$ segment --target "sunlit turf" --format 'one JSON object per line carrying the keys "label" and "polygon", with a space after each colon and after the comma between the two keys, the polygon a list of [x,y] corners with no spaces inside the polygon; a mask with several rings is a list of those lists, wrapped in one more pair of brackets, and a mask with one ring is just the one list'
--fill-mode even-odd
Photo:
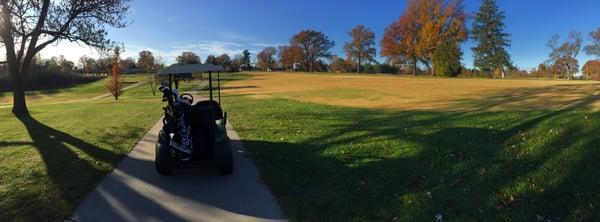
{"label": "sunlit turf", "polygon": [[584,109],[490,112],[398,111],[328,106],[275,98],[259,99],[249,96],[226,96],[223,102],[230,119],[259,168],[263,179],[276,196],[286,215],[293,221],[434,221],[437,214],[441,215],[444,221],[533,221],[540,220],[593,221],[600,217],[600,162],[598,158],[600,154],[600,114]]}
{"label": "sunlit turf", "polygon": [[[35,105],[77,100],[89,99],[99,95],[108,93],[105,85],[106,83],[106,79],[101,79],[90,83],[82,84],[72,87],[59,89],[55,89],[32,91],[26,92],[27,100],[31,105]],[[131,85],[145,80],[148,78],[143,74],[134,74],[132,75],[124,75],[124,86]],[[12,104],[12,92],[0,92],[0,106]]]}
{"label": "sunlit turf", "polygon": [[[58,221],[67,216],[76,205],[118,162],[162,115],[162,103],[159,95],[153,97],[147,84],[128,91],[117,101],[111,98],[106,98],[98,100],[59,104],[30,106],[31,116],[18,119],[7,109],[0,109],[0,192],[0,221]],[[83,89],[68,89],[70,94]]]}

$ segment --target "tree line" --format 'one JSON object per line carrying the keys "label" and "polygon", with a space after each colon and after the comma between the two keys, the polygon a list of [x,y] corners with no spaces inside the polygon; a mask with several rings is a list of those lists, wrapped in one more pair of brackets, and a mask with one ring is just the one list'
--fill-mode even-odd
{"label": "tree line", "polygon": [[[67,87],[77,84],[85,83],[97,80],[104,76],[98,75],[92,75],[88,74],[82,75],[82,70],[78,68],[74,62],[67,59],[61,55],[59,56],[54,56],[47,59],[43,59],[39,56],[33,57],[31,64],[30,73],[25,77],[24,81],[26,84],[24,88],[26,90],[36,90],[51,89]],[[6,64],[0,64],[0,92],[5,92],[13,90],[8,67]]]}
{"label": "tree line", "polygon": [[[379,43],[381,50],[378,54],[386,59],[383,63],[376,62],[375,35],[369,28],[359,24],[348,32],[349,40],[344,45],[345,59],[329,52],[335,44],[323,32],[309,29],[303,30],[292,36],[288,45],[264,48],[257,56],[257,68],[261,70],[308,71],[390,73],[400,73],[416,75],[426,73],[433,76],[458,76],[499,77],[572,79],[580,69],[576,58],[582,51],[600,58],[600,28],[588,35],[593,43],[584,47],[581,33],[572,31],[564,42],[560,42],[558,34],[550,38],[547,45],[551,50],[551,54],[534,70],[522,70],[515,66],[508,51],[511,45],[510,34],[505,31],[505,12],[501,10],[495,0],[483,0],[478,10],[471,15],[467,13],[461,0],[407,0],[407,6],[400,16],[386,28]],[[463,55],[460,45],[470,39],[476,44],[471,49],[473,53],[473,62],[471,70],[460,63]],[[587,61],[582,70],[585,79],[600,79],[600,60]],[[466,26],[469,18],[474,19],[470,28]]]}

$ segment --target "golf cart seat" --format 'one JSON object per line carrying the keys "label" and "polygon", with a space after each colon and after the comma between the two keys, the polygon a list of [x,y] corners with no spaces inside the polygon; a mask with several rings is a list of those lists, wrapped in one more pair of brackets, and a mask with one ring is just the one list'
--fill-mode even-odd
{"label": "golf cart seat", "polygon": [[195,104],[194,107],[199,107],[207,109],[211,109],[214,110],[215,114],[215,120],[218,120],[223,119],[223,111],[221,107],[217,101],[211,100],[203,100],[205,101],[200,101]]}
{"label": "golf cart seat", "polygon": [[185,114],[186,120],[190,125],[193,144],[192,158],[201,160],[204,159],[212,158],[214,154],[215,138],[217,129],[216,118],[217,110],[211,105],[196,105],[189,107]]}

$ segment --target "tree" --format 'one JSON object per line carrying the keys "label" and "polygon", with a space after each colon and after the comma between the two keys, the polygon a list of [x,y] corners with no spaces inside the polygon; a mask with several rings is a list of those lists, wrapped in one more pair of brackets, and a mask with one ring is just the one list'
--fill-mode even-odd
{"label": "tree", "polygon": [[299,47],[303,50],[305,71],[313,72],[317,61],[320,58],[329,58],[331,55],[329,51],[335,44],[334,41],[329,40],[327,36],[321,32],[313,30],[308,29],[302,31],[298,33],[292,37],[292,45]]}
{"label": "tree", "polygon": [[[426,66],[434,63],[434,55],[438,47],[448,41],[458,45],[466,40],[467,36],[466,22],[467,16],[463,9],[462,0],[413,0],[408,3],[415,5],[408,8],[416,11],[416,21],[419,27],[418,31],[417,52],[423,59]],[[435,75],[435,68],[430,68],[431,75]]]}
{"label": "tree", "polygon": [[177,64],[181,64],[179,65],[186,64],[201,64],[201,60],[199,56],[195,53],[190,51],[184,51],[183,53],[176,58]]}
{"label": "tree", "polygon": [[[417,76],[418,64],[422,59],[417,50],[418,34],[418,25],[417,23],[414,9],[408,8],[399,19],[386,28],[384,34],[383,38],[380,43],[381,49],[380,55],[386,57],[390,63],[395,64],[409,63],[412,67],[411,67],[413,75]],[[409,4],[409,7],[415,7],[414,4]]]}
{"label": "tree", "polygon": [[64,72],[68,72],[73,71],[75,66],[74,62],[68,60],[63,56],[65,55],[61,55],[58,57],[58,61],[57,63],[60,68],[60,70]]}
{"label": "tree", "polygon": [[238,55],[235,55],[231,62],[231,70],[235,72],[241,71],[241,55],[237,54]]}
{"label": "tree", "polygon": [[91,73],[94,66],[95,61],[94,59],[89,57],[89,56],[84,55],[79,58],[78,62],[82,69],[83,74],[84,73]]}
{"label": "tree", "polygon": [[74,42],[79,42],[98,49],[103,50],[112,44],[107,35],[106,26],[121,28],[128,24],[124,22],[129,0],[73,0],[69,1],[33,0],[2,0],[0,4],[0,42],[4,47],[6,55],[6,60],[13,84],[13,114],[28,114],[25,98],[25,78],[29,73],[33,58],[38,53],[47,46],[60,40],[66,40]]}
{"label": "tree", "polygon": [[123,69],[127,69],[131,70],[132,69],[136,69],[137,67],[136,61],[133,58],[129,57],[128,58],[121,60],[121,66]]}
{"label": "tree", "polygon": [[475,16],[475,21],[473,22],[472,37],[476,44],[476,46],[472,48],[474,59],[474,66],[480,69],[482,72],[490,74],[495,70],[502,70],[502,77],[505,78],[504,69],[513,67],[511,60],[506,48],[510,46],[509,34],[504,31],[505,25],[504,26],[505,12],[500,10],[495,0],[484,0]]}
{"label": "tree", "polygon": [[357,67],[357,72],[360,73],[361,71],[361,66],[363,61],[372,61],[375,56],[376,50],[374,46],[375,35],[370,29],[366,28],[362,25],[358,25],[348,33],[352,39],[352,40],[344,45],[344,50],[346,53],[348,60],[355,60]]}
{"label": "tree", "polygon": [[205,61],[205,64],[209,64],[216,65],[218,64],[216,57],[213,55],[208,55]]}
{"label": "tree", "polygon": [[579,64],[576,58],[579,53],[581,49],[582,43],[582,37],[580,32],[570,31],[567,41],[559,45],[560,35],[554,35],[549,41],[547,45],[553,51],[549,54],[548,63],[552,64],[554,70],[570,80],[573,76],[579,69]]}
{"label": "tree", "polygon": [[251,69],[252,68],[250,60],[250,52],[248,50],[244,50],[240,59],[240,65],[242,70],[246,71]]}
{"label": "tree", "polygon": [[434,61],[434,66],[436,75],[451,77],[457,76],[461,71],[461,65],[460,61],[462,56],[462,52],[460,50],[459,46],[455,43],[450,41],[446,41],[446,42],[439,46],[436,50],[433,61]]}
{"label": "tree", "polygon": [[277,49],[273,47],[267,47],[261,51],[257,56],[258,62],[257,64],[259,68],[265,71],[270,71],[274,68],[275,64],[276,61],[275,61],[274,57],[277,53]]}
{"label": "tree", "polygon": [[279,53],[278,57],[282,67],[285,70],[293,70],[295,64],[299,63],[303,60],[304,56],[302,49],[300,47],[292,45],[285,45],[279,47]]}
{"label": "tree", "polygon": [[600,60],[589,60],[591,61],[587,61],[582,68],[582,72],[586,78],[586,79],[591,80],[600,80]]}
{"label": "tree", "polygon": [[109,73],[109,77],[107,81],[106,86],[110,94],[114,96],[115,100],[118,100],[118,97],[123,94],[122,93],[123,80],[122,75],[122,69],[120,55],[120,49],[119,47],[115,47],[113,51],[113,55],[112,55]]}
{"label": "tree", "polygon": [[331,63],[329,67],[329,71],[332,72],[342,73],[343,72],[349,72],[351,64],[350,64],[345,60],[335,55],[333,55],[331,59]]}
{"label": "tree", "polygon": [[584,48],[585,53],[588,55],[593,55],[597,57],[598,58],[600,58],[600,28],[596,29],[598,30],[589,33],[590,38],[592,41],[592,43]]}
{"label": "tree", "polygon": [[231,68],[231,59],[228,54],[224,53],[216,58],[218,64],[222,65],[226,70],[230,70]]}
{"label": "tree", "polygon": [[111,62],[111,58],[99,58],[96,62],[94,68],[94,72],[96,73],[105,74],[108,70],[109,72]]}
{"label": "tree", "polygon": [[461,0],[409,0],[407,8],[400,18],[386,29],[381,44],[382,49],[381,55],[387,57],[391,61],[410,62],[415,76],[420,62],[430,69],[431,75],[435,75],[435,68],[430,67],[434,62],[435,53],[438,47],[448,41],[458,46],[467,39],[467,32],[465,23],[467,18],[466,13],[464,12]]}
{"label": "tree", "polygon": [[552,76],[552,70],[550,69],[548,64],[544,63],[540,63],[535,71],[532,71],[531,74],[538,78],[551,78]]}
{"label": "tree", "polygon": [[142,72],[146,73],[149,84],[153,95],[156,95],[156,89],[158,82],[157,78],[155,59],[153,53],[149,51],[145,50],[140,52],[139,53],[138,59],[137,61],[137,65],[140,69]]}
{"label": "tree", "polygon": [[149,51],[144,50],[144,51],[139,52],[137,63],[137,67],[139,67],[141,71],[145,73],[154,72],[155,66],[155,59],[153,53]]}

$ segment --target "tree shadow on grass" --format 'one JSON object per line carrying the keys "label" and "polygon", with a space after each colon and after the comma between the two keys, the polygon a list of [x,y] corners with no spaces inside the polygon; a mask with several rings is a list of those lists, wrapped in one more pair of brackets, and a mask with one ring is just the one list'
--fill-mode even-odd
{"label": "tree shadow on grass", "polygon": [[48,178],[51,184],[44,186],[43,191],[49,193],[44,195],[37,193],[25,193],[13,190],[15,198],[5,202],[15,215],[4,215],[0,214],[0,218],[20,218],[33,221],[48,220],[60,220],[69,213],[72,209],[103,177],[121,157],[116,153],[89,143],[71,135],[48,126],[29,115],[16,116],[24,125],[31,138],[32,142],[1,142],[0,147],[24,145],[31,145],[38,151],[44,163],[46,170],[45,175],[39,175],[40,179],[35,179],[39,183],[47,183],[44,177]]}
{"label": "tree shadow on grass", "polygon": [[[307,221],[382,221],[389,220],[412,221],[433,220],[436,214],[443,214],[444,220],[467,221],[513,220],[530,221],[540,218],[552,220],[592,220],[600,216],[597,209],[600,204],[600,175],[597,171],[600,165],[597,159],[600,154],[600,139],[596,136],[600,128],[600,114],[581,110],[599,100],[595,95],[588,95],[560,110],[546,110],[511,112],[432,112],[412,111],[396,112],[359,109],[334,109],[330,112],[300,110],[288,115],[291,121],[319,120],[333,123],[324,125],[327,133],[292,143],[269,140],[243,140],[255,158],[266,182],[279,199],[286,213],[292,220]],[[274,128],[270,131],[287,130]]]}
{"label": "tree shadow on grass", "polygon": [[513,110],[523,110],[558,109],[589,108],[600,108],[598,91],[600,88],[600,84],[597,83],[593,84],[565,84],[552,86],[538,87],[530,87],[491,92],[487,92],[479,98],[465,99],[454,101],[453,103],[473,111]]}

